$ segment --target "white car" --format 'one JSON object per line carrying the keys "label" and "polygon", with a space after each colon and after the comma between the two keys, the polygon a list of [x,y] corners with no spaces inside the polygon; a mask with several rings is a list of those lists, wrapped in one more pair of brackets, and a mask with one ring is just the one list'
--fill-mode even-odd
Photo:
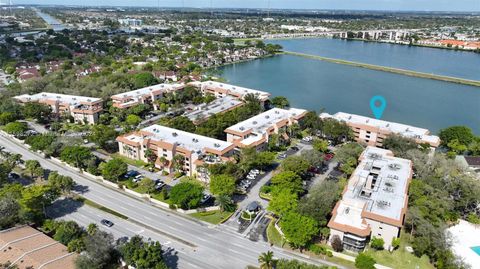
{"label": "white car", "polygon": [[136,182],[140,182],[143,178],[143,175],[138,175],[134,177],[133,182],[138,183]]}
{"label": "white car", "polygon": [[260,175],[260,171],[257,169],[253,169],[249,172],[252,173],[254,173],[258,175],[259,173]]}
{"label": "white car", "polygon": [[256,177],[253,175],[249,175],[245,178],[252,180],[254,180]]}

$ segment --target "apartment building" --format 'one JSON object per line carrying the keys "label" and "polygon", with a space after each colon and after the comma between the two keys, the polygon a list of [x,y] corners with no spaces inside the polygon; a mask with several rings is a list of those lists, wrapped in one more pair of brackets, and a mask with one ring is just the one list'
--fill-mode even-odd
{"label": "apartment building", "polygon": [[35,102],[41,103],[50,106],[53,113],[60,116],[65,115],[71,115],[77,123],[88,124],[94,124],[98,121],[99,115],[103,110],[103,100],[99,98],[88,97],[44,92],[31,95],[26,94],[14,97],[14,99],[22,103]]}
{"label": "apartment building", "polygon": [[259,150],[265,150],[267,146],[270,134],[281,134],[286,139],[288,139],[287,127],[295,123],[297,123],[305,116],[307,112],[306,110],[293,108],[287,109],[273,108],[258,115],[229,127],[224,131],[227,135],[227,141],[235,144],[235,146],[240,148],[249,147],[255,147]]}
{"label": "apartment building", "polygon": [[324,119],[327,118],[332,118],[346,123],[354,132],[356,141],[362,143],[366,143],[367,145],[381,147],[385,138],[392,133],[413,139],[419,144],[428,144],[432,147],[438,147],[440,144],[440,140],[438,136],[431,135],[429,130],[412,126],[399,123],[385,121],[358,115],[341,112],[332,115],[325,113],[323,113],[319,116]]}
{"label": "apartment building", "polygon": [[188,83],[195,87],[199,88],[202,93],[205,94],[209,93],[214,95],[218,98],[220,97],[231,96],[243,100],[247,94],[252,94],[258,97],[258,98],[263,105],[269,98],[271,94],[267,92],[258,90],[241,87],[220,82],[210,81],[200,82],[196,81],[198,82],[194,82]]}
{"label": "apartment building", "polygon": [[25,269],[32,268],[55,269],[61,268],[64,269],[75,269],[75,259],[79,256],[74,252],[68,252],[67,247],[58,242],[39,231],[29,226],[23,226],[21,227],[15,227],[0,231],[0,263],[5,264],[9,263],[11,265],[1,268],[14,268]]}
{"label": "apartment building", "polygon": [[[159,125],[152,125],[139,131],[127,134],[117,137],[117,141],[119,146],[119,153],[122,155],[132,159],[148,162],[146,154],[147,150],[151,151],[156,155],[155,166],[170,173],[180,166],[187,176],[197,177],[202,180],[208,181],[208,177],[200,167],[205,164],[212,164],[230,160],[234,152],[234,146],[232,143],[195,134]],[[180,158],[174,156],[182,156]]]}
{"label": "apartment building", "polygon": [[345,249],[355,251],[362,251],[370,239],[374,237],[384,239],[384,248],[389,249],[394,238],[398,238],[404,222],[408,201],[408,187],[412,177],[412,164],[410,160],[394,157],[391,151],[368,146],[360,156],[360,163],[351,176],[348,183],[343,192],[342,199],[338,202],[333,210],[328,226],[331,230],[330,237],[330,243],[334,236],[339,236]]}
{"label": "apartment building", "polygon": [[123,109],[131,107],[140,104],[151,104],[156,111],[158,107],[155,103],[155,101],[162,98],[165,93],[173,92],[184,89],[185,85],[183,84],[158,84],[152,86],[146,87],[139,89],[118,94],[111,96],[113,103],[112,105],[117,108]]}
{"label": "apartment building", "polygon": [[205,121],[210,117],[216,114],[224,113],[228,111],[232,110],[245,104],[243,102],[231,96],[225,96],[227,97],[218,98],[208,104],[197,105],[194,110],[188,112],[184,115],[187,117],[195,124],[199,124]]}

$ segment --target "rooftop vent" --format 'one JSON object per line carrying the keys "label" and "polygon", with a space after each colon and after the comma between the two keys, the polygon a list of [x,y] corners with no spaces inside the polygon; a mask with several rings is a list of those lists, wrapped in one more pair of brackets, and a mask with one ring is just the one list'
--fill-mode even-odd
{"label": "rooftop vent", "polygon": [[369,156],[369,158],[374,159],[380,159],[381,157],[381,155],[377,153],[370,153]]}
{"label": "rooftop vent", "polygon": [[259,122],[256,121],[251,122],[255,125]]}
{"label": "rooftop vent", "polygon": [[391,206],[390,202],[389,202],[382,200],[378,200],[377,202],[376,200],[376,205],[380,208],[390,207]]}
{"label": "rooftop vent", "polygon": [[214,143],[214,147],[219,148],[220,146],[220,144],[218,143]]}
{"label": "rooftop vent", "polygon": [[197,143],[199,142],[199,140],[195,138],[194,139],[193,137],[192,142]]}
{"label": "rooftop vent", "polygon": [[399,170],[401,167],[401,165],[397,163],[392,163],[387,166],[392,170]]}
{"label": "rooftop vent", "polygon": [[242,125],[240,128],[239,126],[239,130],[243,131],[245,129]]}
{"label": "rooftop vent", "polygon": [[387,127],[391,126],[390,125],[389,122],[386,126]]}
{"label": "rooftop vent", "polygon": [[345,214],[349,214],[350,209],[348,206],[345,211]]}
{"label": "rooftop vent", "polygon": [[350,121],[352,118],[351,114],[348,118]]}
{"label": "rooftop vent", "polygon": [[277,110],[276,109],[275,114],[279,114],[281,113]]}
{"label": "rooftop vent", "polygon": [[173,137],[177,137],[179,135],[175,132],[173,132],[172,135]]}
{"label": "rooftop vent", "polygon": [[265,118],[268,119],[271,117],[268,115],[266,115]]}

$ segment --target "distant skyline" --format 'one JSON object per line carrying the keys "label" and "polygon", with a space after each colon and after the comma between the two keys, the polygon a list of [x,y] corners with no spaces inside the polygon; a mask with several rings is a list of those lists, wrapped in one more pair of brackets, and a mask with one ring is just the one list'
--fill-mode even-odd
{"label": "distant skyline", "polygon": [[13,0],[14,4],[74,5],[93,6],[149,6],[172,7],[181,7],[208,8],[212,4],[214,8],[267,8],[270,1],[270,8],[277,9],[335,9],[358,10],[381,10],[404,11],[480,11],[480,0],[269,0],[171,0],[84,0],[80,1],[76,0]]}

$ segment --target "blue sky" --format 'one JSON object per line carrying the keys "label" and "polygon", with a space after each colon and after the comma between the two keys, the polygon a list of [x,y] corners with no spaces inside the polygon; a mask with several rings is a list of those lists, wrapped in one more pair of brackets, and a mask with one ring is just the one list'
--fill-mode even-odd
{"label": "blue sky", "polygon": [[[270,0],[270,6],[273,8],[284,8],[327,9],[342,9],[385,10],[409,10],[432,11],[480,11],[480,0]],[[210,7],[210,1],[212,1],[214,7],[229,7],[252,8],[266,8],[268,5],[268,0],[82,0],[12,0],[16,4],[49,4],[82,5],[100,5],[123,6],[157,6],[158,2],[164,7],[179,7],[183,5],[190,7]]]}

